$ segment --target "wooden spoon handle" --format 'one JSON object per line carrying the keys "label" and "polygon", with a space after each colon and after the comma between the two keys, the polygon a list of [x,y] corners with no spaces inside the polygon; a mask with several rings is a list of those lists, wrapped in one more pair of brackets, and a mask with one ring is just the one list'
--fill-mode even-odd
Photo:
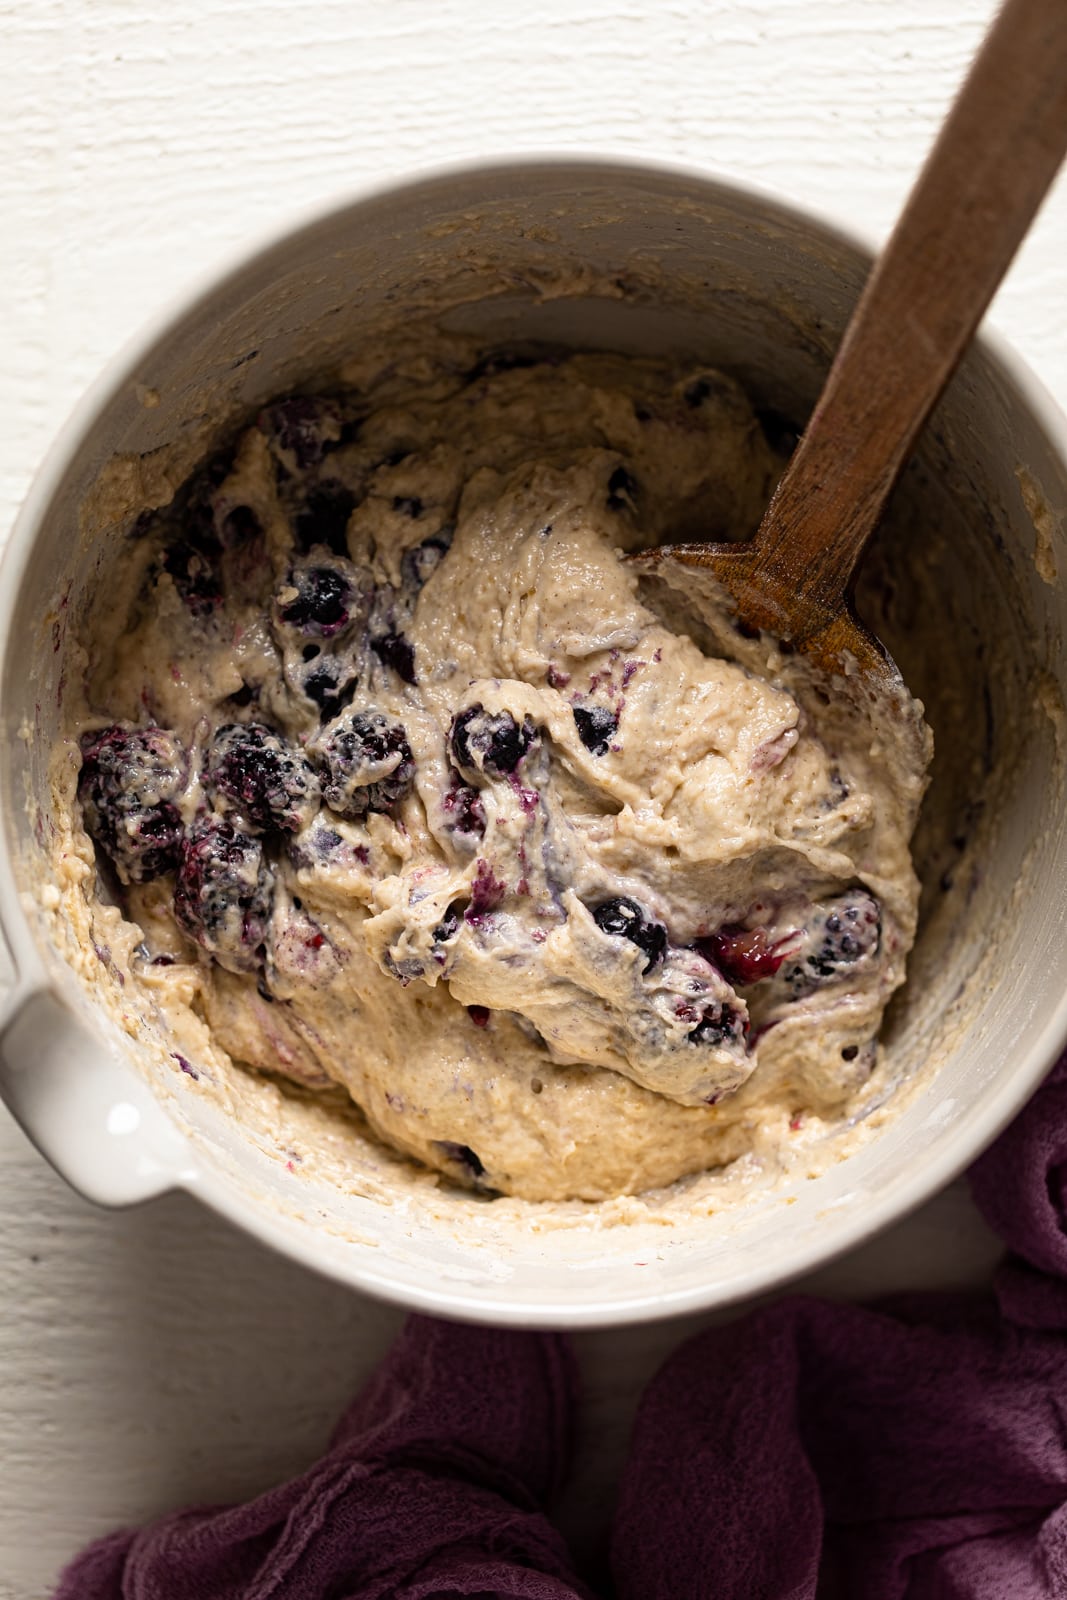
{"label": "wooden spoon handle", "polygon": [[1006,0],[978,55],[852,316],[823,393],[755,539],[753,585],[790,612],[805,629],[815,627],[820,614],[838,611],[850,591],[852,574],[921,428],[959,361],[1067,151],[1067,0]]}

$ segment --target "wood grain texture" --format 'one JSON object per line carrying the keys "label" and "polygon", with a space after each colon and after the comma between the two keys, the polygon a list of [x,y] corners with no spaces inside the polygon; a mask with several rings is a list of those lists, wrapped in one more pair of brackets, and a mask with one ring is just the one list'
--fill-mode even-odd
{"label": "wood grain texture", "polygon": [[[812,414],[751,542],[670,544],[631,558],[636,566],[655,573],[697,571],[712,579],[741,626],[773,635],[799,650],[825,674],[841,673],[847,661],[893,707],[901,681],[896,667],[852,609],[855,574],[902,471],[1031,224],[1067,153],[1067,11],[1058,0],[1004,0],[855,306]],[[912,740],[921,771],[925,740],[917,725]]]}
{"label": "wood grain texture", "polygon": [[[311,7],[271,0],[34,0],[0,0],[0,277],[4,305],[0,397],[0,527],[5,531],[55,427],[110,354],[171,292],[284,214],[365,181],[446,159],[542,148],[664,155],[764,182],[882,238],[890,226],[992,8],[979,0],[553,0],[525,9],[487,0],[319,0]],[[304,1464],[321,1444],[346,1397],[386,1344],[400,1317],[280,1261],[181,1197],[125,1214],[100,1214],[71,1195],[0,1112],[0,1598],[41,1600],[59,1564],[88,1537],[181,1501],[246,1495]],[[590,1392],[566,1521],[588,1547],[596,1541],[597,1509],[621,1453],[638,1385],[689,1323],[581,1338]],[[986,1270],[992,1248],[958,1189],[817,1280],[836,1292],[871,1292],[880,1285],[967,1280]],[[1061,180],[995,304],[994,318],[1062,400],[1067,392],[1067,190]]]}
{"label": "wood grain texture", "polygon": [[866,636],[852,625],[846,612],[855,570],[924,425],[967,348],[1067,153],[1067,11],[1059,0],[1004,0],[860,297],[803,435],[748,551],[709,552],[703,564],[720,576],[745,623],[780,634],[832,671],[845,648],[860,656]]}

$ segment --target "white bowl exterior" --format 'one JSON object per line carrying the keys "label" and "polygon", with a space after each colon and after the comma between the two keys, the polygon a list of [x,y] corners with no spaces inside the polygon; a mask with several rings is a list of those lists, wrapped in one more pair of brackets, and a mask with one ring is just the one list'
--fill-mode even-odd
{"label": "white bowl exterior", "polygon": [[[195,293],[116,361],[63,432],[30,493],[5,560],[0,587],[0,638],[6,644],[0,704],[6,735],[0,779],[7,833],[0,859],[0,914],[13,954],[0,1048],[0,1091],[46,1154],[86,1194],[116,1204],[181,1183],[260,1238],[350,1284],[433,1312],[502,1323],[576,1326],[638,1320],[724,1303],[775,1286],[841,1251],[918,1203],[962,1168],[1011,1116],[1047,1070],[1067,1035],[1067,943],[1062,936],[1067,863],[1061,765],[1040,740],[1027,748],[1018,793],[1003,820],[985,899],[1002,905],[1003,972],[985,995],[971,996],[957,1038],[926,1087],[874,1141],[815,1180],[759,1195],[728,1213],[667,1227],[649,1221],[602,1227],[595,1207],[581,1224],[543,1232],[474,1199],[461,1232],[397,1196],[392,1205],[297,1178],[235,1125],[187,1095],[177,1105],[145,1088],[144,1064],[44,942],[28,894],[36,873],[25,791],[42,800],[54,717],[54,659],[46,633],[26,641],[17,632],[70,575],[78,587],[91,579],[95,551],[78,543],[79,509],[100,468],[119,451],[145,452],[172,441],[204,415],[233,415],[338,363],[368,320],[451,276],[457,305],[448,320],[491,337],[530,336],[651,351],[669,348],[724,362],[778,406],[810,403],[865,270],[866,254],[840,234],[761,195],[690,173],[624,163],[536,159],[446,172],[354,200],[263,247]],[[1067,503],[1067,427],[1034,378],[987,340],[972,354],[940,412],[929,448],[962,493],[991,506],[1034,657],[1053,689],[1065,685],[1063,590],[1041,579],[1031,560],[1034,535],[1014,473],[1024,463],[1055,514]],[[551,261],[575,262],[605,293],[545,293]],[[974,962],[959,939],[943,960],[945,1009]],[[484,273],[508,292],[472,301]],[[1053,554],[1067,571],[1061,516]],[[17,737],[37,717],[36,738]],[[908,1048],[922,1054],[921,1027]]]}

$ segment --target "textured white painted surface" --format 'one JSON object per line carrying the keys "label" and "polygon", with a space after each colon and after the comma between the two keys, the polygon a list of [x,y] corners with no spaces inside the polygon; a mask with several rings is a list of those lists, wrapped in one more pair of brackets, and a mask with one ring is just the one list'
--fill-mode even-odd
{"label": "textured white painted surface", "polygon": [[[428,162],[533,148],[664,154],[754,179],[883,237],[991,9],[987,0],[547,0],[526,9],[497,0],[324,0],[294,6],[290,0],[36,0],[32,6],[0,0],[0,274],[4,327],[0,368],[0,526],[5,532],[30,475],[63,415],[124,336],[191,276],[291,209]],[[70,1195],[0,1112],[0,1600],[39,1600],[62,1560],[90,1536],[183,1500],[245,1496],[304,1464],[324,1440],[336,1411],[398,1325],[398,1314],[332,1287],[269,1255],[180,1197],[126,1215],[101,1215]],[[591,1397],[567,1520],[586,1546],[594,1542],[595,1509],[621,1451],[638,1383],[685,1330],[674,1325],[581,1339]],[[817,1281],[836,1293],[980,1277],[993,1250],[959,1188]],[[1067,395],[1067,184],[1059,184],[996,305],[994,317],[1063,403]]]}

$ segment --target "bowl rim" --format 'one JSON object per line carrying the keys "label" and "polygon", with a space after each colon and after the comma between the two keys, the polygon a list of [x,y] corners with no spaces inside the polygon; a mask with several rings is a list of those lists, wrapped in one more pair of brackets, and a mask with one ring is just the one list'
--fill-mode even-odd
{"label": "bowl rim", "polygon": [[[936,1156],[856,1209],[836,1207],[822,1235],[800,1250],[785,1272],[776,1264],[749,1264],[741,1251],[735,1269],[712,1285],[665,1292],[660,1290],[583,1303],[511,1297],[502,1302],[465,1287],[416,1286],[356,1257],[349,1263],[316,1245],[312,1223],[287,1227],[210,1163],[199,1161],[173,1173],[173,1186],[184,1188],[249,1234],[313,1270],[384,1300],[423,1312],[500,1326],[592,1328],[654,1321],[724,1306],[780,1289],[906,1216],[957,1177],[1010,1121],[1044,1078],[1067,1042],[1067,992],[1050,1010],[1030,1052],[971,1109]],[[0,636],[4,652],[0,691],[7,680],[10,644],[17,603],[38,530],[75,455],[122,391],[135,379],[149,356],[187,320],[233,286],[263,257],[335,223],[342,214],[423,190],[429,195],[464,179],[498,180],[517,172],[556,171],[560,176],[668,180],[708,193],[727,193],[871,260],[877,247],[863,233],[814,206],[802,205],[749,178],[666,158],[635,156],[626,151],[597,153],[532,149],[487,160],[475,157],[424,166],[338,192],[306,207],[295,208],[223,254],[166,299],[112,355],[55,434],[21,504],[0,561]],[[983,322],[972,345],[1011,387],[1067,473],[1067,416],[1039,377],[988,321]],[[0,925],[18,976],[0,1011],[2,1031],[33,992],[51,986],[21,901],[6,837],[0,845]]]}

